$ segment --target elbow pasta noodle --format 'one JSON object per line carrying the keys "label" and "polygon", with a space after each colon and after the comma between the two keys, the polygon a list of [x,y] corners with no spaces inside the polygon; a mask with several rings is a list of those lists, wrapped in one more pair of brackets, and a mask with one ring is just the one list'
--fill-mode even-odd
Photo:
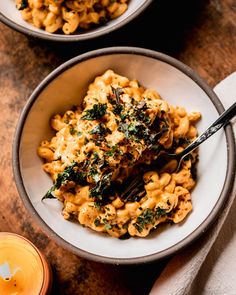
{"label": "elbow pasta noodle", "polygon": [[187,113],[183,107],[174,107],[165,102],[156,91],[139,86],[138,82],[116,74],[112,70],[108,70],[102,75],[95,78],[94,82],[89,85],[87,93],[84,99],[82,109],[77,106],[61,115],[54,115],[51,120],[51,126],[56,132],[55,136],[49,141],[44,140],[38,148],[38,155],[44,159],[43,169],[50,174],[54,182],[53,187],[47,193],[45,198],[54,196],[64,204],[62,213],[65,219],[75,219],[81,224],[99,232],[105,232],[114,237],[121,237],[132,236],[145,237],[162,222],[169,222],[178,223],[185,219],[188,214],[192,209],[191,191],[195,185],[195,165],[197,161],[197,154],[195,150],[182,164],[180,170],[174,173],[152,171],[148,171],[143,175],[144,187],[144,194],[128,199],[123,198],[119,187],[125,186],[125,180],[131,175],[137,174],[143,164],[150,164],[162,150],[179,153],[198,135],[195,124],[200,117],[198,112]]}
{"label": "elbow pasta noodle", "polygon": [[92,26],[97,25],[95,26],[101,25],[110,20],[120,16],[128,9],[128,0],[16,0],[17,9],[21,12],[22,18],[26,21],[32,23],[35,27],[45,29],[47,32],[52,33],[56,32],[61,29],[64,34],[73,34],[78,28],[88,29]]}

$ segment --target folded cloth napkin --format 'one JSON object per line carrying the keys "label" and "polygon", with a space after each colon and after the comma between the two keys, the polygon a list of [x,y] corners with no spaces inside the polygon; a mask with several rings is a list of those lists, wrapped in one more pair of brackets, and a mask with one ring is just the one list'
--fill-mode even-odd
{"label": "folded cloth napkin", "polygon": [[[171,259],[156,281],[148,295],[198,295],[202,294],[207,295],[236,295],[236,281],[235,277],[236,271],[236,257],[235,253],[236,245],[236,222],[234,222],[236,203],[236,178],[230,195],[222,212],[212,228],[205,233],[202,238],[198,240],[185,250]],[[236,101],[236,72],[235,72],[219,83],[214,89],[226,109]],[[236,135],[236,121],[234,118],[232,122],[235,135]]]}

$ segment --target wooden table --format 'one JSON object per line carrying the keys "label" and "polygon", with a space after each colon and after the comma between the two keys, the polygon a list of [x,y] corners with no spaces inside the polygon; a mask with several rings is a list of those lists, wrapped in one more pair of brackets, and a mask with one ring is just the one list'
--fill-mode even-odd
{"label": "wooden table", "polygon": [[[212,87],[236,69],[236,0],[195,0],[187,1],[155,0],[151,6],[135,21],[123,28],[107,36],[92,41],[73,44],[61,44],[32,39],[12,30],[0,23],[0,107],[1,111],[0,122],[0,146],[1,150],[0,171],[0,231],[6,231],[15,232],[28,238],[45,254],[52,266],[54,275],[53,294],[96,294],[101,295],[132,294],[136,295],[148,293],[153,283],[166,261],[156,264],[142,266],[122,267],[101,264],[85,260],[72,254],[60,247],[46,236],[31,217],[23,205],[15,187],[12,170],[12,143],[15,129],[20,112],[32,91],[45,76],[63,62],[86,51],[102,47],[123,45],[149,48],[169,54],[182,61],[197,71],[199,75],[209,83]],[[148,31],[153,37],[147,36]]]}

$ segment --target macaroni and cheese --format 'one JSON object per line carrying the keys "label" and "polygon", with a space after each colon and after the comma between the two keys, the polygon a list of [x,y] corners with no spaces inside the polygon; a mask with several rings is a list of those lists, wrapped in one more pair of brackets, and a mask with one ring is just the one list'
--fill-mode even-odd
{"label": "macaroni and cheese", "polygon": [[181,152],[197,135],[196,122],[200,117],[200,113],[196,112],[187,113],[183,107],[175,107],[168,104],[155,90],[143,88],[136,80],[131,80],[115,73],[111,70],[107,70],[103,75],[96,77],[93,83],[89,85],[82,107],[74,107],[63,114],[54,115],[51,120],[51,126],[57,132],[50,141],[44,140],[38,148],[38,155],[45,160],[43,167],[45,171],[51,175],[54,185],[47,193],[44,198],[50,198],[55,197],[63,203],[63,215],[65,219],[75,219],[81,224],[99,232],[106,232],[110,235],[116,237],[136,236],[145,237],[161,223],[169,221],[176,223],[181,222],[192,209],[191,197],[190,193],[195,184],[195,164],[197,160],[197,155],[196,151],[183,161],[180,170],[174,173],[160,172],[147,168],[143,174],[143,192],[130,198],[124,198],[122,194],[129,177],[140,173],[143,166],[148,167],[161,151],[165,150],[177,153]]}
{"label": "macaroni and cheese", "polygon": [[94,26],[103,24],[110,20],[118,17],[126,11],[128,6],[128,0],[16,0],[17,7],[25,21],[32,23],[36,27],[45,29],[48,33],[53,33],[61,29],[66,34],[70,34],[76,31],[78,28],[87,29]]}

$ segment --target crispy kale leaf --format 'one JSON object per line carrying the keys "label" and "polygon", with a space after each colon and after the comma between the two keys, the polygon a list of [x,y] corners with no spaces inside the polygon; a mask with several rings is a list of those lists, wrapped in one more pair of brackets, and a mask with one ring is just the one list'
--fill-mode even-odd
{"label": "crispy kale leaf", "polygon": [[101,119],[106,113],[107,108],[107,104],[103,104],[99,103],[98,104],[94,104],[92,109],[85,110],[85,115],[81,117],[81,119],[86,120],[94,120]]}
{"label": "crispy kale leaf", "polygon": [[59,173],[56,180],[54,184],[48,191],[42,199],[42,200],[50,198],[55,198],[52,194],[53,191],[60,188],[61,186],[62,185],[69,181],[72,181],[76,183],[77,184],[85,184],[86,182],[86,176],[84,172],[78,171],[78,163],[74,162],[71,165],[66,168],[63,172]]}
{"label": "crispy kale leaf", "polygon": [[28,5],[28,0],[22,0],[21,3],[20,8],[19,6],[19,10],[22,10],[28,7],[29,3]]}
{"label": "crispy kale leaf", "polygon": [[94,199],[103,200],[103,196],[106,191],[110,188],[111,184],[112,172],[109,173],[104,175],[96,184],[91,190],[90,188],[90,196],[96,198]]}
{"label": "crispy kale leaf", "polygon": [[166,210],[163,209],[159,207],[157,207],[156,211],[153,211],[149,208],[145,209],[142,214],[137,217],[137,219],[136,223],[134,223],[135,228],[139,231],[137,232],[142,232],[146,225],[150,224],[155,222],[156,219],[161,217],[165,215],[166,215]]}
{"label": "crispy kale leaf", "polygon": [[154,212],[150,209],[148,208],[144,210],[142,214],[138,216],[137,221],[138,222],[134,223],[135,228],[139,231],[137,232],[142,232],[144,228],[147,224],[151,224],[154,220]]}

